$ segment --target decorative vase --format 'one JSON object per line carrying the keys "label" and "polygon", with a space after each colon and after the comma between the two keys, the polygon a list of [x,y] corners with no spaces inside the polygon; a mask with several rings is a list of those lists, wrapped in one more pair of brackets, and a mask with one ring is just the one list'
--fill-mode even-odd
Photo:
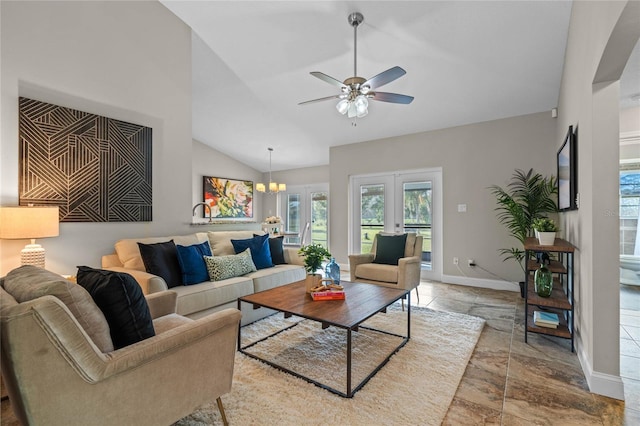
{"label": "decorative vase", "polygon": [[331,279],[335,284],[339,284],[340,282],[340,268],[339,264],[336,263],[335,258],[331,258],[330,262],[326,265],[325,270],[325,277]]}
{"label": "decorative vase", "polygon": [[322,280],[322,275],[318,274],[307,274],[305,280],[306,293],[311,293],[311,289],[318,287],[321,284]]}
{"label": "decorative vase", "polygon": [[551,272],[543,262],[539,269],[535,271],[534,278],[535,290],[537,294],[541,297],[550,297],[552,292],[553,286],[553,277]]}
{"label": "decorative vase", "polygon": [[554,245],[556,232],[538,232],[538,240],[540,245]]}

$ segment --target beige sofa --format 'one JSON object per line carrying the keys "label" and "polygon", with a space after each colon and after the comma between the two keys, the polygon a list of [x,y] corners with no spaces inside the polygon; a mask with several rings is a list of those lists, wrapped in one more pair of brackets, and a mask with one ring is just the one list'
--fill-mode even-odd
{"label": "beige sofa", "polygon": [[12,271],[0,281],[0,324],[2,376],[7,387],[12,408],[23,425],[168,425],[193,412],[197,407],[217,400],[223,414],[220,397],[231,390],[240,313],[237,309],[224,310],[197,320],[192,320],[175,314],[176,295],[173,291],[158,292],[146,297],[155,332],[153,336],[114,351],[107,320],[88,292],[82,287],[46,270],[32,266],[23,266]]}
{"label": "beige sofa", "polygon": [[[259,270],[243,276],[231,278],[220,281],[208,281],[193,285],[174,287],[170,288],[177,293],[177,313],[193,319],[230,307],[237,307],[237,298],[304,279],[306,274],[302,257],[298,256],[298,248],[284,247],[285,264]],[[111,270],[129,273],[134,277],[143,289],[145,295],[167,290],[168,286],[162,278],[145,272],[145,268],[137,243],[151,244],[173,240],[175,244],[187,246],[208,241],[214,256],[219,256],[235,254],[231,239],[242,239],[251,238],[254,234],[262,234],[262,231],[219,231],[215,232],[201,232],[187,235],[146,238],[123,239],[116,242],[115,253],[102,257],[102,268]],[[242,322],[243,326],[275,312],[264,308],[254,309],[243,303],[242,310],[243,315]]]}

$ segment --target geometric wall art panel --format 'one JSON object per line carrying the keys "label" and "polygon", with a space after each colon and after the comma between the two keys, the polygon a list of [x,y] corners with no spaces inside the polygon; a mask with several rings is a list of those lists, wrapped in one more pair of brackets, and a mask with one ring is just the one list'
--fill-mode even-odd
{"label": "geometric wall art panel", "polygon": [[152,220],[152,129],[147,127],[22,97],[19,100],[19,205],[52,205],[59,206],[60,222],[135,222]]}

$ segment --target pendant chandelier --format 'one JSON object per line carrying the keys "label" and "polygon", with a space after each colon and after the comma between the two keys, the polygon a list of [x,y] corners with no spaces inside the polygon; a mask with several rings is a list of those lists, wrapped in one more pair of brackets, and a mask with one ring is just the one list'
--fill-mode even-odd
{"label": "pendant chandelier", "polygon": [[[269,174],[268,193],[277,193],[281,191],[286,191],[286,184],[282,183],[278,184],[277,182],[273,182],[271,174],[272,172],[272,156],[273,148],[269,147],[268,149],[269,153]],[[263,193],[267,192],[267,186],[263,183],[256,183],[256,190]]]}

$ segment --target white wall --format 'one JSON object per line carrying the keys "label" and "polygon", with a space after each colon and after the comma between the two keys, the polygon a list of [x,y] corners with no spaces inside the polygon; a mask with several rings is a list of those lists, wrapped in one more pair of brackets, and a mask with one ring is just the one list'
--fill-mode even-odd
{"label": "white wall", "polygon": [[[356,144],[333,147],[330,154],[331,230],[331,252],[339,259],[346,259],[348,252],[348,190],[349,176],[368,173],[442,167],[443,175],[443,234],[444,238],[443,257],[443,275],[462,276],[452,262],[454,256],[461,259],[474,258],[479,265],[513,282],[522,281],[523,273],[515,261],[503,262],[498,253],[498,248],[518,246],[517,240],[510,238],[507,231],[497,220],[495,213],[496,202],[488,187],[494,184],[504,186],[510,179],[515,169],[533,170],[548,176],[556,173],[556,122],[549,111],[535,114]],[[476,268],[472,270],[461,264],[470,277],[495,279]],[[457,204],[467,203],[467,213],[457,213]],[[509,284],[515,291],[518,285]]]}
{"label": "white wall", "polygon": [[628,108],[620,110],[620,133],[623,134],[630,132],[640,132],[640,107],[633,108]]}
{"label": "white wall", "polygon": [[619,273],[618,264],[619,242],[618,199],[619,142],[619,78],[640,32],[640,2],[583,2],[573,3],[559,102],[558,142],[570,124],[578,127],[578,189],[580,196],[579,210],[561,214],[561,226],[566,229],[570,240],[577,246],[576,261],[577,270],[576,309],[577,350],[591,391],[616,398],[623,399],[623,389],[619,374]]}
{"label": "white wall", "polygon": [[[183,172],[191,169],[191,34],[189,28],[158,2],[14,2],[2,1],[1,6],[1,87],[0,200],[1,205],[18,205],[18,97],[24,95],[55,104],[153,127],[153,222],[143,223],[61,223],[59,237],[39,240],[47,251],[47,268],[62,274],[75,274],[77,265],[100,266],[100,255],[113,251],[113,244],[117,239],[129,236],[161,235],[190,232],[184,224],[190,220],[192,203],[191,172]],[[28,241],[5,241],[0,241],[0,276],[19,265],[19,251]]]}

